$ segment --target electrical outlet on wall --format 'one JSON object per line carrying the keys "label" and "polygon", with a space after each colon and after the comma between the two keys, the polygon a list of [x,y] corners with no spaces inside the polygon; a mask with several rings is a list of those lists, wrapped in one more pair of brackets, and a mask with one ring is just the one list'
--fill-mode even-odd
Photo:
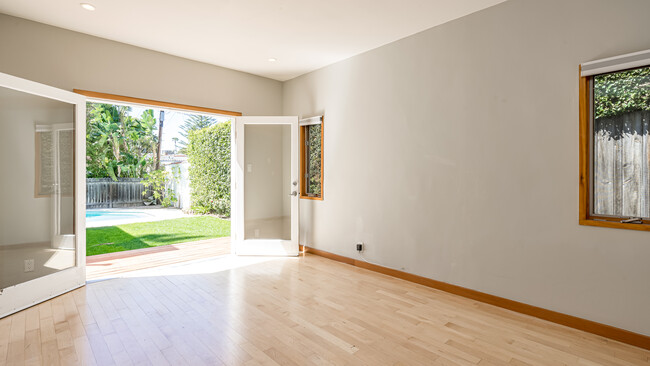
{"label": "electrical outlet on wall", "polygon": [[358,252],[362,252],[364,249],[364,243],[360,242],[356,243],[356,249]]}
{"label": "electrical outlet on wall", "polygon": [[24,272],[33,272],[34,270],[34,259],[26,259],[28,260],[24,260]]}

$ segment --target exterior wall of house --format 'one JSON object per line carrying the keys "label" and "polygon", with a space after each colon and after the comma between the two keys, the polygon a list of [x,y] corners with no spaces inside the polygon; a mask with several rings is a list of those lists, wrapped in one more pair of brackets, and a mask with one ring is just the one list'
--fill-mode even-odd
{"label": "exterior wall of house", "polygon": [[385,266],[645,334],[650,336],[650,265],[650,233],[578,226],[578,65],[583,62],[650,48],[647,23],[650,2],[642,0],[511,0],[288,81],[284,85],[283,114],[309,116],[324,113],[324,201],[301,201],[301,244],[361,260],[353,246],[358,240],[366,243],[365,259]]}
{"label": "exterior wall of house", "polygon": [[190,163],[186,160],[171,163],[164,166],[165,169],[173,179],[170,183],[167,188],[172,190],[178,200],[174,203],[174,207],[180,208],[184,211],[189,211],[191,208],[191,201],[189,171]]}

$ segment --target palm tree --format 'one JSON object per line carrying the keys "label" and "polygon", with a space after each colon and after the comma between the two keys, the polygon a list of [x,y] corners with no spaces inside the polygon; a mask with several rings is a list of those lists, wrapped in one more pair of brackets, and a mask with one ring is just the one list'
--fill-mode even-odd
{"label": "palm tree", "polygon": [[177,151],[177,146],[179,139],[178,137],[173,137],[172,140],[174,143],[174,153],[178,152]]}
{"label": "palm tree", "polygon": [[145,110],[139,118],[134,118],[129,115],[131,107],[94,103],[88,103],[87,114],[87,170],[89,175],[95,177],[110,177],[115,180],[119,177],[142,177],[150,167],[150,160],[148,156],[153,153],[157,140],[153,134],[153,130],[156,123],[152,110]]}
{"label": "palm tree", "polygon": [[181,151],[185,151],[187,147],[187,138],[190,132],[202,129],[213,125],[217,123],[217,119],[213,117],[205,115],[192,114],[188,117],[180,127],[181,131],[180,134],[183,138],[183,140],[179,140],[178,144],[181,148]]}

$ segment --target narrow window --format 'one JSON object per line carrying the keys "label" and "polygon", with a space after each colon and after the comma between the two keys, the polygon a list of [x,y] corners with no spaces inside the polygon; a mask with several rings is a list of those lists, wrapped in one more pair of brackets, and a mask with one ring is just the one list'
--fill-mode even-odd
{"label": "narrow window", "polygon": [[583,64],[581,86],[581,223],[589,225],[650,230],[647,225],[650,221],[650,66],[630,67],[629,63],[622,62],[620,69],[612,69],[612,59],[602,65],[610,65],[605,69],[589,71],[594,63]]}
{"label": "narrow window", "polygon": [[301,160],[300,164],[301,170],[301,198],[323,200],[323,120],[322,116],[305,119],[300,121],[301,151]]}

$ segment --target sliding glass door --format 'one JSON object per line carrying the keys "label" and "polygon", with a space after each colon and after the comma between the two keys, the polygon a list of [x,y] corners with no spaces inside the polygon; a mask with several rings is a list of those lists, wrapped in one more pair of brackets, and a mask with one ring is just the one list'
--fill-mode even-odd
{"label": "sliding glass door", "polygon": [[0,318],[85,284],[85,180],[85,98],[76,94],[0,73]]}

